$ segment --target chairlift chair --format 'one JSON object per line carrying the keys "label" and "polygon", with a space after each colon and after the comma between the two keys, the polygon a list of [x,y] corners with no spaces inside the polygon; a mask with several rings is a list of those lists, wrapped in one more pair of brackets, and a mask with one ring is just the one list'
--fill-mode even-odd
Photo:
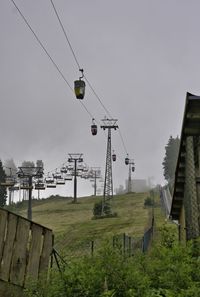
{"label": "chairlift chair", "polygon": [[45,190],[45,184],[41,182],[37,182],[35,185],[35,190]]}
{"label": "chairlift chair", "polygon": [[16,185],[12,187],[12,191],[19,191],[20,187],[17,185]]}
{"label": "chairlift chair", "polygon": [[7,187],[11,187],[15,185],[15,179],[12,177],[6,177],[5,180],[5,182],[1,182],[0,185],[3,186]]}
{"label": "chairlift chair", "polygon": [[33,189],[33,186],[28,186],[30,185],[26,182],[22,182],[24,183],[20,184],[20,189],[25,190]]}
{"label": "chairlift chair", "polygon": [[65,185],[65,180],[63,179],[59,179],[56,181],[56,185]]}
{"label": "chairlift chair", "polygon": [[54,183],[54,178],[52,177],[47,177],[45,180],[46,184],[50,184]]}
{"label": "chairlift chair", "polygon": [[62,179],[61,173],[56,172],[56,173],[53,174],[54,179]]}
{"label": "chairlift chair", "polygon": [[71,181],[73,179],[72,176],[66,175],[64,179],[67,181]]}
{"label": "chairlift chair", "polygon": [[63,174],[67,173],[67,168],[63,166],[60,171],[62,172],[60,173],[65,173]]}
{"label": "chairlift chair", "polygon": [[50,183],[45,186],[48,188],[56,188],[56,184],[54,183]]}
{"label": "chairlift chair", "polygon": [[71,164],[67,166],[67,167],[69,171],[74,169],[74,166]]}

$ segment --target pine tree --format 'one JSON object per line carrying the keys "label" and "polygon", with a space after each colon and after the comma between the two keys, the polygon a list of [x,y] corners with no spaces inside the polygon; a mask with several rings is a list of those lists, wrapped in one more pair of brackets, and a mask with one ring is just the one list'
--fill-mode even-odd
{"label": "pine tree", "polygon": [[170,185],[171,184],[174,182],[175,173],[177,162],[178,155],[180,143],[180,138],[179,140],[178,136],[175,138],[174,139],[171,135],[165,149],[165,156],[162,164],[163,166],[164,172],[164,176]]}
{"label": "pine tree", "polygon": [[[7,196],[7,192],[6,187],[0,186],[0,207],[4,207],[6,204]],[[1,159],[0,161],[0,183],[6,182],[5,181],[6,175],[4,170],[3,167]]]}

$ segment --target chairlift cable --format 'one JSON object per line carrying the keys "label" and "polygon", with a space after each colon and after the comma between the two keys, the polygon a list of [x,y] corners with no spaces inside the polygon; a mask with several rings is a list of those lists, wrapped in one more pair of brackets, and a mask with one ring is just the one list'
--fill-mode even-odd
{"label": "chairlift cable", "polygon": [[118,129],[121,140],[126,154],[128,154],[125,144],[122,134],[120,130],[121,129]]}
{"label": "chairlift cable", "polygon": [[98,95],[91,84],[87,78],[86,74],[85,76],[85,79],[93,93],[100,103],[107,114],[111,119],[112,117],[112,116],[108,109],[107,109]]}
{"label": "chairlift cable", "polygon": [[[81,70],[80,64],[73,48],[68,36],[60,18],[57,10],[53,2],[53,0],[50,0],[51,3],[54,11],[61,27],[67,42],[69,46],[75,61],[80,71],[80,68]],[[95,96],[98,100],[109,117],[112,118],[112,116],[111,114],[104,104],[101,99],[96,92],[92,85],[88,79],[86,75],[84,75],[84,77],[90,88]],[[127,155],[127,151],[124,140],[121,132],[119,128],[119,133],[124,149]],[[80,101],[82,105],[83,105],[85,109],[89,114],[91,116],[92,116],[90,112],[87,109],[85,105]]]}
{"label": "chairlift cable", "polygon": [[58,13],[55,6],[53,2],[53,0],[50,0],[51,3],[55,13],[59,22],[63,32],[67,41],[69,46],[74,58],[79,69],[80,70],[81,68],[77,58],[75,52],[72,47],[72,46],[68,37],[65,29],[62,23]]}
{"label": "chairlift cable", "polygon": [[11,0],[11,1],[17,10],[24,21],[25,23],[28,27],[43,50],[49,58],[54,66],[62,77],[63,79],[67,84],[72,91],[73,91],[73,90],[69,83],[61,71],[58,66],[53,59],[43,44],[40,40],[36,33],[35,32],[32,28],[27,20],[19,8],[16,4],[14,0]]}
{"label": "chairlift cable", "polygon": [[79,100],[80,103],[89,115],[93,120],[94,118],[93,116],[88,109],[83,102]]}
{"label": "chairlift cable", "polygon": [[[55,6],[53,2],[53,0],[50,0],[51,3],[54,11],[61,27],[67,42],[69,46],[79,70],[81,69],[80,64],[78,61],[77,57],[68,37],[65,29],[59,16],[58,11],[57,11]],[[99,96],[97,94],[89,81],[85,75],[84,74],[85,79],[87,82],[90,88],[95,96],[98,100],[102,106],[103,108],[109,116],[109,117],[113,118],[112,117],[110,113],[103,103]]]}
{"label": "chairlift cable", "polygon": [[[27,20],[19,8],[16,4],[14,0],[11,0],[13,4],[28,27],[43,50],[46,54],[56,69],[59,73],[70,89],[74,94],[74,91],[70,84],[67,80],[62,72],[59,68],[58,66],[53,59],[43,44]],[[82,105],[89,115],[93,118],[95,118],[94,117],[85,106],[83,102]]]}
{"label": "chairlift cable", "polygon": [[[45,47],[33,29],[26,18],[21,11],[17,5],[14,0],[11,0],[11,1],[24,21],[27,26],[32,33],[39,44],[52,63],[56,69],[68,86],[73,93],[74,91],[70,84],[67,80],[62,72]],[[68,38],[61,21],[57,12],[56,9],[55,9],[56,17],[57,15],[60,24],[63,29],[66,39],[68,42],[71,50],[73,54],[75,60],[79,68],[80,64],[79,64],[74,51]],[[88,79],[85,77],[86,80],[91,89],[95,96],[101,104],[104,109],[109,116],[112,117],[110,113],[103,103],[100,98],[95,91]],[[80,102],[82,106],[83,106],[85,110],[90,116],[93,120],[94,117],[87,108],[83,102]],[[55,7],[52,0],[50,0],[52,4],[53,8],[55,8]],[[122,141],[125,148],[124,142],[123,140]],[[122,139],[123,139],[121,134],[120,132],[120,134]],[[54,170],[50,171],[53,172],[53,171]]]}

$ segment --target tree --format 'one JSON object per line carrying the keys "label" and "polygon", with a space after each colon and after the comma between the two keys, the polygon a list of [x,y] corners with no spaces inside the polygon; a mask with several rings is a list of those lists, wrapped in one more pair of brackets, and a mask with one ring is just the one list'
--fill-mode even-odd
{"label": "tree", "polygon": [[35,165],[33,161],[23,161],[21,167],[34,167]]}
{"label": "tree", "polygon": [[[14,179],[12,180],[15,181],[17,177],[17,171],[18,171],[14,161],[12,158],[10,159],[5,160],[4,165],[4,169],[7,177],[12,178],[10,179]],[[14,199],[14,187],[10,187],[8,188],[9,192],[9,205],[11,204]]]}
{"label": "tree", "polygon": [[175,172],[178,156],[179,148],[180,144],[180,140],[178,137],[174,138],[171,135],[166,146],[165,147],[165,156],[162,164],[163,166],[164,172],[164,176],[168,183],[172,185],[174,181]]}
{"label": "tree", "polygon": [[42,160],[37,160],[36,163],[36,167],[39,167],[44,168],[44,164]]}
{"label": "tree", "polygon": [[26,168],[24,167],[28,168],[26,169],[26,173],[30,173],[29,174],[33,173],[33,169],[35,166],[34,162],[30,161],[23,161],[21,167],[22,167]]}
{"label": "tree", "polygon": [[7,176],[9,176],[16,177],[17,169],[17,168],[13,159],[8,159],[6,160],[5,160],[4,164],[5,168],[5,172]]}
{"label": "tree", "polygon": [[[4,187],[0,186],[0,207],[4,207],[6,204],[7,196],[7,192],[6,187]],[[0,183],[1,183],[5,182],[6,176],[5,172],[3,168],[2,162],[0,159]]]}
{"label": "tree", "polygon": [[96,202],[94,205],[93,212],[94,216],[96,216],[97,217],[102,215],[102,207],[103,207],[103,211],[104,215],[111,215],[111,213],[112,213],[110,204],[108,202],[104,203],[104,207],[102,205],[103,202],[101,200],[100,202]]}

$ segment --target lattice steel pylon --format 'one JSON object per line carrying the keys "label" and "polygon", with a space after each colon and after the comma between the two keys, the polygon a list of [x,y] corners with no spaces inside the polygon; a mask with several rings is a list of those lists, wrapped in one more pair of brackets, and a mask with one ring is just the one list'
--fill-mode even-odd
{"label": "lattice steel pylon", "polygon": [[135,164],[133,159],[129,159],[129,167],[128,182],[127,189],[128,193],[131,193],[132,191],[132,180],[131,176],[132,172],[133,169]]}
{"label": "lattice steel pylon", "polygon": [[109,201],[113,196],[113,186],[112,171],[112,167],[111,144],[111,131],[112,129],[116,130],[118,127],[118,125],[116,125],[117,119],[102,119],[103,125],[101,125],[101,128],[104,130],[108,129],[107,148],[106,159],[105,174],[104,187],[104,191],[102,205],[102,216],[104,213],[104,207],[107,201]]}

